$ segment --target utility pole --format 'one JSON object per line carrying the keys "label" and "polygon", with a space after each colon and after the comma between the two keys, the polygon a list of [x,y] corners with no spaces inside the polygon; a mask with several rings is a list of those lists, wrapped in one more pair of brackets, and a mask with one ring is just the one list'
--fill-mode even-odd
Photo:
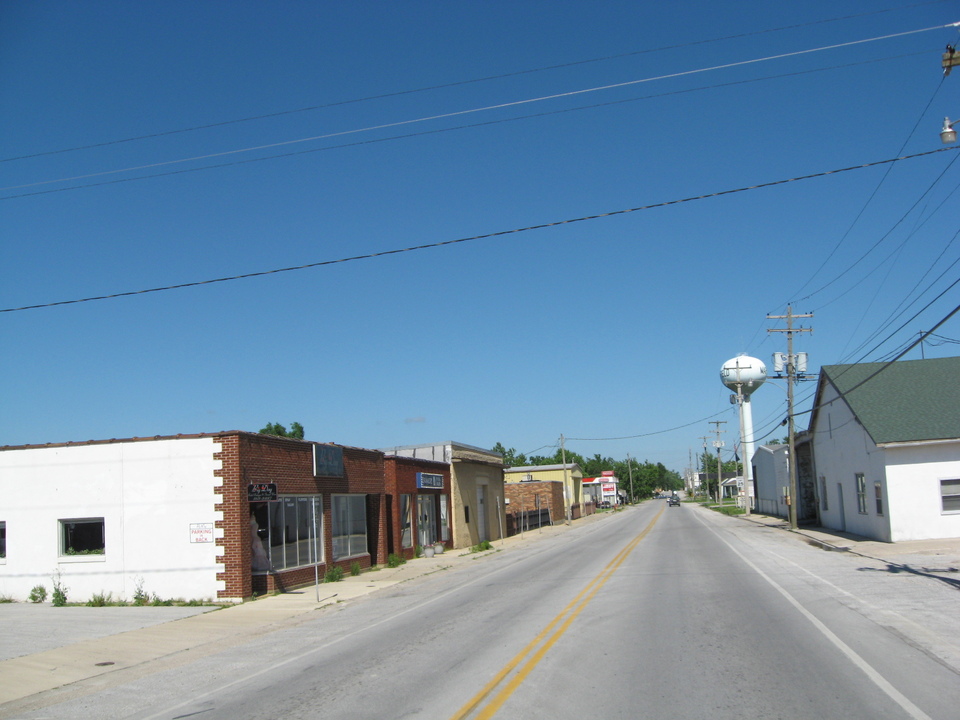
{"label": "utility pole", "polygon": [[628,452],[627,456],[628,474],[629,481],[628,488],[628,498],[631,505],[633,501],[633,492],[632,469],[632,464],[630,456]]}
{"label": "utility pole", "polygon": [[703,451],[698,462],[698,470],[702,470],[703,478],[700,484],[700,488],[705,496],[709,496],[708,490],[706,458],[709,436],[701,436],[698,438],[702,440]]}
{"label": "utility pole", "polygon": [[788,322],[786,329],[780,328],[768,329],[768,332],[785,332],[787,336],[787,352],[786,359],[788,406],[789,454],[789,520],[791,529],[798,529],[798,506],[799,496],[797,478],[797,468],[795,443],[794,400],[793,386],[796,378],[797,368],[797,357],[793,352],[793,334],[800,332],[812,332],[812,328],[793,328],[793,320],[799,318],[813,318],[813,313],[801,314],[792,314],[792,307],[788,305],[787,314],[783,316],[767,315],[767,319],[784,319]]}
{"label": "utility pole", "polygon": [[564,437],[561,433],[560,440],[562,458],[564,482],[565,510],[566,525],[571,525],[571,514],[573,498],[572,497],[572,493],[568,487],[567,474],[567,467],[565,457],[565,452]]}
{"label": "utility pole", "polygon": [[717,473],[718,477],[717,496],[717,504],[721,506],[722,490],[722,474],[721,453],[721,449],[724,445],[723,441],[719,439],[721,433],[725,432],[719,426],[726,423],[726,421],[710,421],[710,423],[717,426],[714,431],[717,437],[717,438],[713,443],[716,448],[717,454]]}

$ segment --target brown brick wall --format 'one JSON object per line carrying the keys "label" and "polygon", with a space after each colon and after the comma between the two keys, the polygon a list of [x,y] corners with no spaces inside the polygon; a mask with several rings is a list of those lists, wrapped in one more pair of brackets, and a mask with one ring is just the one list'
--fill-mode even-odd
{"label": "brown brick wall", "polygon": [[[406,559],[414,558],[418,534],[416,511],[416,494],[424,494],[436,497],[439,503],[439,495],[446,495],[448,523],[452,516],[451,474],[449,464],[421,459],[398,456],[389,456],[384,459],[384,466],[388,496],[387,537],[388,541],[387,552],[399,554]],[[409,548],[402,548],[401,533],[402,528],[400,515],[401,505],[400,498],[401,494],[410,494],[413,505],[412,524],[413,546]],[[443,475],[443,489],[417,489],[416,475],[419,472]],[[446,548],[452,547],[452,540],[445,543]]]}
{"label": "brown brick wall", "polygon": [[540,507],[549,509],[551,518],[554,523],[563,522],[565,518],[565,509],[562,482],[554,481],[538,482],[505,483],[504,488],[505,496],[510,502],[508,506],[508,534],[515,534],[519,526],[516,517],[519,513],[537,509],[536,499],[539,494]]}
{"label": "brown brick wall", "polygon": [[335,493],[367,494],[369,555],[336,563],[348,571],[355,560],[364,568],[387,562],[387,508],[384,474],[383,454],[377,451],[343,447],[344,478],[313,477],[313,443],[252,433],[225,433],[217,438],[222,450],[214,456],[222,461],[223,468],[215,473],[224,480],[216,510],[223,511],[223,520],[216,523],[223,531],[223,537],[215,542],[223,548],[223,569],[216,578],[225,582],[225,589],[217,593],[222,598],[245,598],[257,593],[280,591],[315,582],[315,571],[312,566],[263,575],[253,575],[251,568],[250,504],[247,500],[247,485],[253,483],[277,483],[278,494],[303,495],[323,494],[323,536],[324,556],[329,562],[318,567],[319,575],[323,578],[332,557],[331,495]]}

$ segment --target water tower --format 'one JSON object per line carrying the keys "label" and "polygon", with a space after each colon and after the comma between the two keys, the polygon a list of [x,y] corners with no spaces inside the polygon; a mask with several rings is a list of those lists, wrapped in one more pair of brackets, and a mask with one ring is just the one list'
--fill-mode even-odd
{"label": "water tower", "polygon": [[752,483],[752,461],[754,437],[750,396],[766,379],[766,365],[758,359],[745,355],[740,355],[724,363],[720,371],[721,380],[726,387],[738,394],[731,400],[738,403],[740,411],[741,458],[743,462],[746,508],[749,514],[749,488]]}

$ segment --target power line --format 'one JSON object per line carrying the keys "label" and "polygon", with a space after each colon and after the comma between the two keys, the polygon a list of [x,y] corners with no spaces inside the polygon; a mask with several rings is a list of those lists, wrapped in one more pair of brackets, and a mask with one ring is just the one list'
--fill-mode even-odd
{"label": "power line", "polygon": [[331,260],[321,261],[295,266],[255,272],[225,277],[91,297],[1,309],[0,313],[39,309],[167,291],[295,271],[440,247],[582,222],[712,198],[818,178],[956,150],[956,147],[946,147],[916,154],[774,181],[733,189],[586,216],[460,238],[398,249],[394,249]]}
{"label": "power line", "polygon": [[634,86],[646,83],[689,76],[719,70],[724,70],[831,50],[844,48],[952,27],[960,26],[960,22],[824,46],[728,63],[708,67],[676,72],[653,77],[626,81],[479,107],[348,130],[230,150],[136,166],[11,186],[1,187],[0,191],[20,189],[60,182],[67,182],[204,160],[340,137],[361,133],[398,127],[508,108]]}
{"label": "power line", "polygon": [[[730,87],[783,78],[792,77],[927,54],[920,52],[793,72],[652,94],[549,111],[430,130],[424,130],[405,134],[352,142],[222,163],[140,176],[9,195],[0,197],[1,201],[125,183],[237,166],[269,160],[288,158],[332,150],[361,146],[495,125],[606,107],[645,100],[685,94],[711,89]],[[10,186],[1,190],[27,186]],[[43,181],[47,184],[60,181]]]}
{"label": "power line", "polygon": [[[880,189],[884,184],[892,171],[893,166],[889,166],[845,232],[817,269],[813,272],[809,279],[793,294],[796,295],[803,291],[823,269],[847,239],[877,195]],[[911,138],[915,135],[920,124],[942,87],[945,77],[941,74],[940,79],[926,106],[919,115],[915,124],[897,152],[900,153],[904,152]],[[787,304],[796,304],[806,300],[827,287],[829,283],[822,288],[804,297],[789,301]]]}
{"label": "power line", "polygon": [[634,439],[663,434],[692,426],[709,420],[723,414],[729,412],[729,408],[724,410],[688,423],[666,429],[648,432],[635,435],[618,437],[592,438],[580,438],[568,437],[567,440],[572,440],[584,442],[607,441],[612,441]]}
{"label": "power line", "polygon": [[931,0],[931,1],[785,26],[780,27],[634,51],[606,56],[464,80],[344,100],[205,124],[73,147],[5,158],[0,158],[1,163],[98,148],[237,124],[348,105],[444,89],[601,62],[731,40],[847,20],[857,19],[899,10],[943,3],[949,0]]}

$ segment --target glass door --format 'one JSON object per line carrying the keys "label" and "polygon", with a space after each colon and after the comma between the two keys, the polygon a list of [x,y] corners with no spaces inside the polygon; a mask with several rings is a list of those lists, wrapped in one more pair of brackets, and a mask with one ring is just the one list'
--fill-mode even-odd
{"label": "glass door", "polygon": [[434,495],[418,494],[417,498],[418,516],[418,534],[419,544],[423,547],[434,544],[437,539],[437,517]]}

